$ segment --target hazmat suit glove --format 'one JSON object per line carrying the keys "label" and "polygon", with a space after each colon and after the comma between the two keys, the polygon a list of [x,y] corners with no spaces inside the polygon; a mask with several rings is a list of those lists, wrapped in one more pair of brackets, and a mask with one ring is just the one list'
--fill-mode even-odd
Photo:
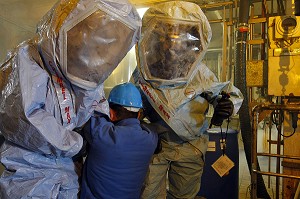
{"label": "hazmat suit glove", "polygon": [[232,115],[234,107],[232,102],[229,98],[229,96],[227,93],[223,93],[221,99],[217,100],[217,104],[214,109],[214,113],[212,118],[211,120],[211,124],[217,126],[221,126],[223,122],[223,120],[227,119]]}

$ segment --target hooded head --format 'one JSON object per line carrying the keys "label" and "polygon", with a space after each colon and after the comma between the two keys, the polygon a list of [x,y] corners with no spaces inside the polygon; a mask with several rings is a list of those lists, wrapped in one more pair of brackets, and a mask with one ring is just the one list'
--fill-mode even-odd
{"label": "hooded head", "polygon": [[206,17],[198,5],[188,2],[176,1],[158,4],[147,10],[143,17],[142,24],[142,38],[139,42],[138,49],[138,61],[141,72],[146,81],[150,82],[154,87],[186,83],[198,64],[202,59],[208,47],[211,37],[211,28]]}
{"label": "hooded head", "polygon": [[87,90],[91,90],[95,88],[105,80],[117,66],[130,49],[137,41],[140,35],[140,27],[141,23],[140,18],[135,8],[126,0],[60,0],[43,18],[38,26],[39,42],[40,52],[47,66],[52,73],[63,76],[67,79],[74,85]]}

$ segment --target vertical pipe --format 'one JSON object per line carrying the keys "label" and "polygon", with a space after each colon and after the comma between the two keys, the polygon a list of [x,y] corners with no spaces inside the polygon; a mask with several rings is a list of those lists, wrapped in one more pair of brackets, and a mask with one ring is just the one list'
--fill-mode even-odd
{"label": "vertical pipe", "polygon": [[[265,32],[266,27],[266,23],[264,21],[261,25],[261,36],[264,41],[266,37],[266,30]],[[265,60],[266,56],[265,47],[266,44],[264,43],[262,44],[261,45],[261,60]],[[263,3],[262,1],[262,7],[265,9],[262,9],[262,17],[266,17],[267,13],[267,9],[268,10],[266,6],[267,6],[267,4],[265,0]]]}
{"label": "vertical pipe", "polygon": [[[263,43],[261,45],[261,60],[265,60],[267,56],[266,50],[267,42],[265,42]],[[264,23],[261,23],[261,38],[265,41],[266,41],[266,27],[266,22],[262,22]],[[264,0],[264,4],[263,2],[262,4],[264,8],[263,10],[262,8],[262,17],[267,17],[268,15],[267,1],[265,0]],[[267,91],[267,89],[266,87],[262,87],[261,89],[261,93],[262,95],[266,95]],[[264,63],[264,77],[262,78],[266,79],[265,77],[267,74],[266,67]]]}
{"label": "vertical pipe", "polygon": [[227,46],[228,30],[228,22],[227,24],[226,19],[225,17],[227,16],[224,16],[223,19],[224,19],[223,24],[223,40],[222,57],[222,66],[224,66],[220,68],[222,68],[221,80],[223,81],[227,81],[228,79],[227,70],[228,72],[228,62],[227,58],[228,60],[227,53]]}
{"label": "vertical pipe", "polygon": [[[269,128],[268,126],[269,130],[269,140],[268,147],[269,147],[268,149],[268,153],[271,154],[272,150],[271,146],[272,148],[272,122],[270,118],[269,120]],[[271,157],[268,157],[268,172],[271,172]],[[270,180],[271,180],[270,176],[268,176],[268,188],[270,188]]]}
{"label": "vertical pipe", "polygon": [[300,16],[300,0],[294,0],[295,8],[295,16]]}
{"label": "vertical pipe", "polygon": [[234,45],[233,32],[233,7],[234,6],[230,5],[229,10],[230,14],[229,12],[229,23],[228,25],[230,26],[229,31],[229,45],[228,52],[229,56],[228,54],[229,66],[230,66],[229,69],[230,73],[229,71],[229,78],[233,83],[234,79],[234,74],[233,59],[232,50]]}
{"label": "vertical pipe", "polygon": [[[250,44],[248,46],[247,44],[248,49],[247,58],[247,60],[252,61],[253,59],[253,46],[254,45]],[[254,24],[252,23],[250,24],[249,25],[249,36],[248,38],[249,40],[253,40],[253,34],[255,34],[254,29]],[[248,89],[248,101],[250,104],[253,100],[253,89],[254,88],[250,87],[246,89]],[[254,17],[254,6],[252,5],[250,5],[250,19],[253,19]]]}
{"label": "vertical pipe", "polygon": [[300,181],[298,184],[294,198],[295,199],[299,199],[300,197]]}
{"label": "vertical pipe", "polygon": [[[277,134],[278,132],[277,139],[277,154],[281,154],[281,135],[282,127],[281,122],[277,127]],[[276,194],[275,198],[278,199],[279,199],[279,183],[280,177],[277,176],[276,179],[276,183],[275,181],[276,187]],[[280,173],[280,157],[277,157],[276,160],[276,173]],[[279,114],[279,121],[282,121],[282,117],[280,113]]]}
{"label": "vertical pipe", "polygon": [[[258,166],[257,163],[258,163],[257,158],[257,129],[258,119],[259,115],[258,110],[256,107],[253,112],[252,122],[253,126],[252,143],[252,163],[252,169],[257,170],[258,170],[257,167]],[[252,194],[257,192],[257,174],[253,172],[251,172],[251,199],[255,199],[257,198],[255,194]]]}
{"label": "vertical pipe", "polygon": [[[250,2],[247,0],[241,0],[240,3],[239,17],[239,21],[237,31],[237,36],[235,52],[236,54],[235,79],[235,84],[240,90],[244,96],[244,100],[239,112],[241,132],[244,145],[245,155],[247,160],[249,171],[252,171],[251,160],[251,142],[252,136],[249,111],[248,100],[248,95],[246,83],[246,45],[248,29],[249,8]],[[268,199],[270,197],[267,191],[263,180],[262,175],[257,175],[257,197],[262,198]],[[258,167],[259,170],[259,164]]]}
{"label": "vertical pipe", "polygon": [[285,12],[283,0],[277,0],[277,10],[279,15],[285,15]]}
{"label": "vertical pipe", "polygon": [[[249,34],[248,38],[249,40],[253,40],[253,34],[255,34],[254,29],[254,23],[250,23],[249,25],[248,23],[249,28],[249,32],[248,36]],[[248,54],[247,60],[250,60],[251,62],[253,55],[253,46],[254,45],[250,44],[248,46],[248,51],[247,56]],[[252,5],[250,5],[250,19],[253,19],[254,17],[254,6]],[[250,91],[249,93],[250,97],[252,94]],[[251,103],[251,100],[250,101]]]}

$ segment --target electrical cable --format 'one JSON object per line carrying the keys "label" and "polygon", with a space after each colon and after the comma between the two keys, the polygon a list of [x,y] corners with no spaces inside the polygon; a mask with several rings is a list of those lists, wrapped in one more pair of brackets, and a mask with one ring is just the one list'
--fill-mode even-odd
{"label": "electrical cable", "polygon": [[[280,124],[282,124],[284,120],[284,115],[282,110],[274,110],[273,112],[272,110],[271,117],[272,123],[276,125],[277,128]],[[292,120],[293,126],[292,124],[293,130],[293,132],[289,135],[285,135],[280,132],[282,131],[279,131],[280,135],[284,137],[285,138],[287,138],[293,136],[295,134],[297,126],[297,123],[298,117],[295,123],[295,117],[294,119],[292,115],[293,120],[292,118]]]}
{"label": "electrical cable", "polygon": [[229,127],[230,120],[228,116],[227,120],[227,124],[224,138],[223,135],[222,125],[221,127],[220,125],[221,138],[223,146],[222,147],[222,154],[225,155],[226,145],[227,136]]}

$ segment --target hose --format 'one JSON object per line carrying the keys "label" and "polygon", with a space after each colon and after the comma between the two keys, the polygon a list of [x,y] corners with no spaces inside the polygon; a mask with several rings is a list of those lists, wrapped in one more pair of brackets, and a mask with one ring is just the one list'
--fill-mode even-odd
{"label": "hose", "polygon": [[[249,9],[250,5],[250,1],[246,0],[241,0],[240,2],[239,19],[239,23],[237,31],[237,35],[235,53],[236,58],[235,75],[235,84],[240,90],[244,96],[244,100],[242,105],[239,111],[240,123],[241,133],[244,145],[244,149],[246,158],[248,165],[249,171],[252,172],[251,153],[252,153],[251,149],[252,143],[251,144],[252,138],[252,128],[250,122],[251,121],[249,112],[248,99],[248,95],[246,83],[246,46],[248,27]],[[257,194],[256,192],[258,198],[262,198],[269,199],[270,197],[268,193],[263,179],[261,174],[257,174]],[[260,169],[258,163],[258,169]],[[254,192],[250,194],[255,194]]]}

